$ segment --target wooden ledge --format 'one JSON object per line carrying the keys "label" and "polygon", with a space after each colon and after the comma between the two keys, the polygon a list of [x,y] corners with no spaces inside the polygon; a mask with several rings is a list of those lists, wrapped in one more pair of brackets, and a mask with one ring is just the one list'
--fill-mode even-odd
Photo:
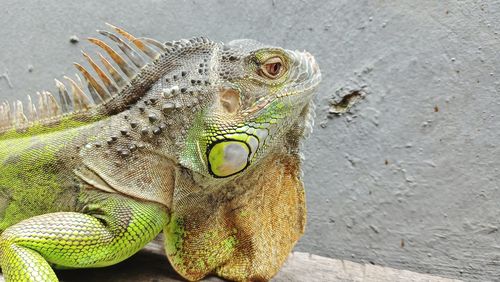
{"label": "wooden ledge", "polygon": [[[275,282],[330,281],[348,281],[353,282],[362,281],[379,282],[383,281],[438,282],[444,282],[461,281],[413,272],[368,264],[362,264],[344,260],[333,259],[300,252],[293,252],[278,275],[271,281]],[[172,282],[185,281],[173,271],[164,255],[159,254],[160,249],[149,246],[129,259],[117,265],[105,268],[93,269],[64,270],[57,273],[61,281],[72,282],[106,281],[135,282],[139,281],[158,282]],[[211,277],[202,281],[224,281],[215,277]],[[5,280],[0,276],[0,282]]]}

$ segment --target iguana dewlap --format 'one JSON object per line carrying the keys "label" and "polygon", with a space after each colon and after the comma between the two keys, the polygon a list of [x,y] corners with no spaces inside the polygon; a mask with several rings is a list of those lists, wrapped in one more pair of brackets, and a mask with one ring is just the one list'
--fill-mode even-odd
{"label": "iguana dewlap", "polygon": [[37,106],[30,98],[26,107],[19,101],[11,105],[7,101],[0,106],[0,262],[6,281],[58,281],[52,268],[80,268],[112,265],[129,257],[163,231],[167,256],[177,272],[188,280],[198,280],[210,274],[237,281],[260,281],[270,279],[279,269],[304,230],[306,212],[303,186],[300,173],[299,147],[302,138],[312,127],[311,97],[322,76],[314,59],[309,53],[267,46],[251,40],[238,40],[223,44],[200,38],[163,43],[147,38],[136,38],[120,28],[110,26],[117,34],[99,31],[121,50],[121,55],[100,39],[88,39],[102,49],[93,59],[84,52],[89,68],[74,64],[84,77],[64,77],[66,84],[56,79],[59,95],[58,100],[48,91],[39,92]]}

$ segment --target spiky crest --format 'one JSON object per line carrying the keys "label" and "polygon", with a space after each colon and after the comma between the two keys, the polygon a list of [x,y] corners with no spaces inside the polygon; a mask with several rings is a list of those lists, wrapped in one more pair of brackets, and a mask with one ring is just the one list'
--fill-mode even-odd
{"label": "spiky crest", "polygon": [[[35,123],[41,123],[45,125],[56,123],[65,116],[69,116],[83,120],[98,116],[105,117],[122,111],[140,99],[154,82],[155,78],[144,79],[142,73],[148,73],[151,77],[151,70],[157,62],[160,57],[167,56],[176,52],[185,47],[194,45],[211,43],[207,38],[194,38],[190,40],[184,40],[162,43],[152,38],[137,38],[121,28],[105,23],[125,40],[110,32],[98,30],[99,33],[114,42],[125,55],[121,55],[100,39],[94,38],[88,38],[89,41],[102,49],[120,69],[121,73],[101,53],[97,52],[100,61],[106,72],[86,53],[82,51],[83,56],[95,72],[99,80],[79,63],[73,63],[83,77],[84,81],[76,73],[76,80],[67,76],[63,76],[72,91],[68,91],[65,84],[56,78],[55,83],[58,90],[58,99],[49,91],[37,92],[38,102],[36,106],[29,94],[26,108],[20,100],[11,104],[7,101],[0,103],[0,134],[12,129],[21,130],[27,129]],[[131,43],[140,53],[133,49],[127,42]],[[155,75],[159,78],[163,74],[159,73]]]}

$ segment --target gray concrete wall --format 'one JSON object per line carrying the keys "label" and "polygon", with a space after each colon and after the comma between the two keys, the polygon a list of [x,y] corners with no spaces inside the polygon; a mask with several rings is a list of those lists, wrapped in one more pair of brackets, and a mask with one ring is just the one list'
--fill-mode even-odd
{"label": "gray concrete wall", "polygon": [[[13,87],[0,78],[0,97],[11,100],[42,89],[53,89],[52,79],[73,71],[71,61],[82,61],[78,49],[89,47],[88,43],[70,44],[69,39],[73,34],[82,38],[95,35],[95,29],[104,27],[106,21],[122,26],[134,34],[168,40],[204,35],[216,40],[226,41],[236,38],[251,38],[288,48],[305,49],[315,55],[322,69],[324,80],[317,97],[317,121],[314,134],[305,144],[305,176],[309,209],[307,231],[296,249],[320,255],[460,278],[488,280],[500,278],[500,191],[498,182],[500,155],[500,34],[500,1],[402,1],[339,1],[287,1],[283,0],[235,1],[105,1],[33,1],[0,0],[0,74],[7,70]],[[353,90],[362,90],[366,98],[348,114],[340,117],[329,116],[329,102]]]}

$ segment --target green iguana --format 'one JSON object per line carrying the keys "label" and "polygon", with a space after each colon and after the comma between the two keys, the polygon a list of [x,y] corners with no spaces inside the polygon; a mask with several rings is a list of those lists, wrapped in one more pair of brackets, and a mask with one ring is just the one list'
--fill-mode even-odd
{"label": "green iguana", "polygon": [[87,54],[83,54],[93,72],[75,62],[84,79],[65,77],[66,85],[57,79],[58,100],[48,91],[39,92],[36,107],[30,98],[26,105],[17,100],[12,108],[7,102],[0,105],[0,262],[6,281],[58,281],[52,268],[83,268],[108,266],[129,258],[163,230],[166,254],[174,269],[187,280],[198,280],[208,275],[217,275],[226,279],[241,281],[265,281],[275,275],[304,230],[306,212],[303,185],[301,180],[299,147],[302,137],[310,130],[312,120],[311,97],[322,76],[314,58],[308,53],[267,46],[252,40],[238,40],[223,44],[200,38],[163,43],[147,38],[136,38],[122,29],[109,25],[116,33],[98,31],[119,47],[125,56],[119,54],[101,39],[89,38],[110,57],[98,54],[102,67]]}

